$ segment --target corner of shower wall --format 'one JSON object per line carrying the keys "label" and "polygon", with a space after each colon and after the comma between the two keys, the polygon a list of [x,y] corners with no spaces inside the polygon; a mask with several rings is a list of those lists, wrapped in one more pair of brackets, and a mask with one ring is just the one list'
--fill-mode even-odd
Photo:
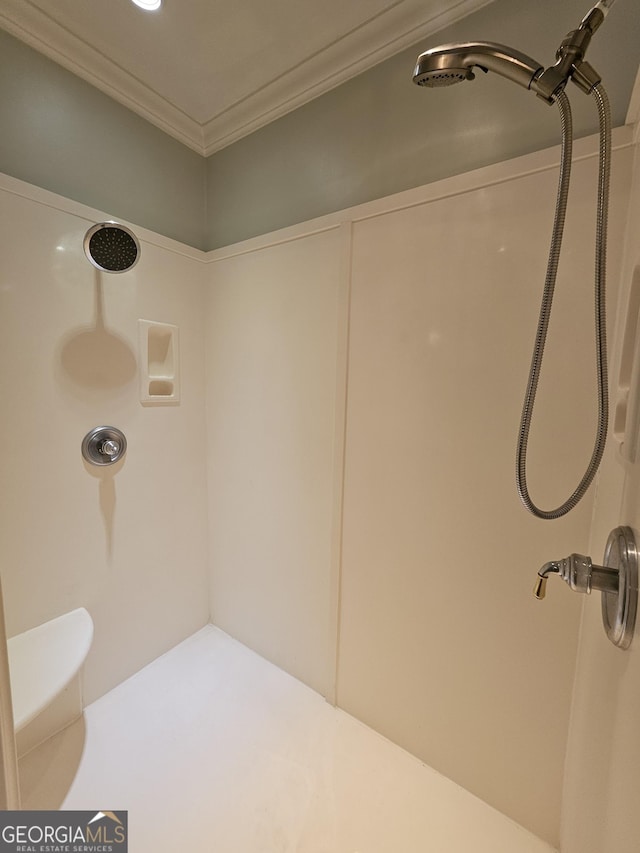
{"label": "corner of shower wall", "polygon": [[302,226],[290,239],[269,235],[249,243],[211,253],[206,311],[207,458],[209,511],[209,550],[212,622],[326,697],[332,696],[334,677],[328,660],[334,653],[335,620],[332,616],[332,583],[335,467],[334,456],[338,342],[341,311],[341,230],[335,226],[309,231]]}

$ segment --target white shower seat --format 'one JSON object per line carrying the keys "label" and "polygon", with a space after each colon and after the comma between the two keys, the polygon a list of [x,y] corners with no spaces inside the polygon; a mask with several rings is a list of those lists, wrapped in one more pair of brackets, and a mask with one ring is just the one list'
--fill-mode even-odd
{"label": "white shower seat", "polygon": [[79,717],[82,712],[80,672],[93,640],[93,621],[85,608],[78,608],[8,639],[8,649],[15,729],[18,743],[18,754],[23,754]]}

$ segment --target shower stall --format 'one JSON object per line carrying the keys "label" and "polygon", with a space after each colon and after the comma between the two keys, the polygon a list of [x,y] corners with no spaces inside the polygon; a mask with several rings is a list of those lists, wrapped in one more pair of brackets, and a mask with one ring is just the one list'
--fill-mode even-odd
{"label": "shower stall", "polygon": [[[512,287],[522,268],[521,253],[532,256],[531,282],[539,279],[541,260],[531,234],[544,236],[549,210],[532,202],[521,219],[511,215],[516,198],[553,195],[555,151],[505,164],[357,209],[349,223],[340,216],[204,256],[137,228],[142,257],[132,272],[108,277],[89,266],[81,250],[89,211],[5,177],[2,196],[7,244],[2,335],[14,359],[2,362],[5,393],[22,404],[7,409],[2,479],[13,486],[1,520],[6,559],[3,580],[10,636],[81,604],[91,612],[96,634],[84,671],[85,702],[90,703],[213,619],[215,624],[538,835],[555,844],[580,604],[557,593],[541,608],[530,592],[536,570],[550,554],[589,549],[590,506],[576,510],[562,526],[533,530],[513,491],[509,448],[536,310],[536,287]],[[136,372],[139,318],[179,326],[182,394],[180,405],[140,405]],[[590,340],[582,335],[571,347],[576,369],[570,372],[561,342],[547,356],[558,378],[542,409],[538,453],[552,456],[565,399],[576,399],[587,422],[593,417],[590,384],[577,378],[589,356]],[[612,209],[612,281],[618,280],[634,150],[627,131],[618,135]],[[127,434],[127,453],[118,471],[83,463],[80,444],[88,429],[108,419]],[[568,244],[573,260],[557,305],[558,323],[589,326],[590,304],[579,291],[591,265]],[[576,164],[575,229],[566,239],[579,243],[592,218],[590,202],[595,160],[586,141]],[[538,489],[558,492],[582,463],[592,430],[584,429],[554,469],[541,471]],[[70,754],[45,752],[47,766],[71,784],[73,764],[93,743],[90,726]],[[23,779],[38,780],[26,803],[60,807],[42,787],[46,774],[26,767]],[[43,445],[41,411],[57,440],[46,464],[30,454]],[[186,693],[174,725],[200,714]],[[435,284],[448,274],[467,285],[451,289],[425,284],[425,274]],[[501,554],[495,554],[496,518],[501,519]],[[488,302],[495,310],[481,325],[476,319]],[[462,233],[469,253],[454,252]],[[137,713],[157,714],[143,703]],[[518,555],[526,541],[526,566]],[[485,261],[472,261],[475,247]]]}
{"label": "shower stall", "polygon": [[[94,637],[82,668],[84,715],[19,757],[23,809],[128,809],[132,851],[204,848],[236,853],[385,853],[393,849],[522,853],[635,853],[637,842],[639,651],[614,649],[602,632],[598,604],[558,589],[541,605],[531,593],[538,569],[551,558],[578,550],[599,560],[611,528],[640,526],[637,444],[640,365],[640,155],[637,111],[613,131],[609,233],[610,434],[596,483],[570,515],[548,524],[524,513],[513,485],[515,438],[536,324],[557,182],[559,147],[537,150],[428,182],[207,252],[133,222],[124,222],[133,263],[111,275],[105,262],[89,263],[91,233],[114,227],[117,211],[99,209],[7,174],[1,175],[0,386],[3,390],[0,533],[6,632],[10,639],[82,607],[91,617]],[[555,506],[582,476],[596,430],[592,295],[598,143],[593,134],[576,140],[562,261],[530,445],[530,485],[542,504]],[[456,92],[424,93],[411,86],[409,66],[405,80],[418,102]],[[85,438],[100,463],[82,457]]]}

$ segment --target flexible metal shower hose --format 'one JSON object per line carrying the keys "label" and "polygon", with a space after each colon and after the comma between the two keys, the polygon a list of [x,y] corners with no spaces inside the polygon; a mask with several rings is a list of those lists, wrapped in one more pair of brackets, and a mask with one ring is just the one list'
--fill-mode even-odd
{"label": "flexible metal shower hose", "polygon": [[560,111],[562,129],[562,143],[561,164],[555,215],[545,283],[532,360],[522,413],[518,439],[516,473],[517,489],[523,504],[534,515],[543,519],[556,519],[566,514],[578,504],[593,480],[603,455],[607,433],[608,407],[605,292],[606,288],[606,255],[611,139],[611,121],[609,104],[605,89],[599,84],[592,89],[598,106],[600,133],[595,262],[595,319],[598,402],[597,432],[593,452],[586,471],[575,490],[566,501],[553,510],[542,510],[533,503],[528,491],[526,475],[527,448],[533,410],[550,316],[560,254],[570,179],[572,148],[572,121],[569,100],[563,91],[555,98]]}

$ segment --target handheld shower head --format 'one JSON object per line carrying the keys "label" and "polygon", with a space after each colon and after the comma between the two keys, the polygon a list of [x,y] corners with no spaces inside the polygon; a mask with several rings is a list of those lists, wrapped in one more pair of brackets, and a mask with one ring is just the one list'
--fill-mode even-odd
{"label": "handheld shower head", "polygon": [[474,79],[473,68],[477,67],[486,72],[493,71],[534,92],[548,104],[553,104],[570,79],[587,94],[591,94],[600,81],[597,71],[585,61],[584,57],[593,35],[603,22],[615,0],[599,0],[576,29],[567,33],[556,53],[556,63],[545,70],[541,64],[515,49],[497,43],[487,42],[467,42],[446,44],[430,49],[419,55],[414,71],[413,80],[416,84],[432,88],[449,85],[460,81]]}
{"label": "handheld shower head", "polygon": [[418,85],[432,87],[451,85],[457,82],[474,79],[473,68],[477,67],[486,72],[494,71],[528,89],[535,89],[535,79],[544,70],[542,65],[524,54],[518,51],[500,44],[489,42],[467,42],[441,45],[426,51],[419,56],[414,70],[413,81]]}
{"label": "handheld shower head", "polygon": [[[601,460],[605,445],[608,415],[605,311],[606,231],[609,179],[611,122],[609,104],[598,73],[584,58],[592,37],[600,26],[615,0],[599,0],[576,29],[568,32],[556,52],[556,63],[546,69],[539,63],[517,50],[493,42],[469,42],[445,44],[425,51],[418,57],[413,76],[415,84],[428,87],[447,86],[460,81],[474,79],[473,68],[495,72],[533,92],[548,104],[558,103],[562,126],[562,146],[560,177],[543,300],[518,440],[516,480],[521,499],[527,509],[539,518],[556,519],[569,512],[581,499],[593,480]],[[570,497],[557,508],[549,511],[539,509],[530,498],[526,482],[526,457],[532,411],[537,388],[557,273],[569,185],[572,135],[570,103],[564,91],[569,79],[587,94],[593,94],[597,100],[600,123],[600,150],[596,250],[596,333],[598,396],[598,429],[592,456],[582,479]],[[546,578],[556,564],[547,564],[539,574],[538,597],[543,597]]]}

